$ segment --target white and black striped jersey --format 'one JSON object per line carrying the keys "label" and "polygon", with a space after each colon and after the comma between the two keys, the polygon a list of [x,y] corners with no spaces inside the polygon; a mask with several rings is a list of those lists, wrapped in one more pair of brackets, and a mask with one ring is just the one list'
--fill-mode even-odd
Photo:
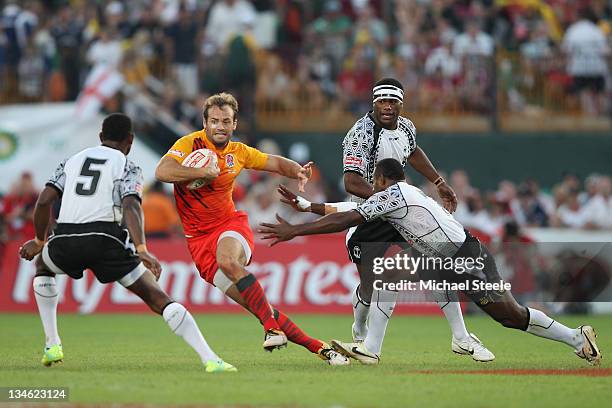
{"label": "white and black striped jersey", "polygon": [[367,221],[381,218],[389,223],[404,237],[407,242],[424,255],[431,256],[452,257],[467,238],[463,226],[445,209],[419,189],[405,182],[399,182],[382,191],[375,194],[355,208]]}
{"label": "white and black striped jersey", "polygon": [[[343,141],[343,172],[355,172],[362,176],[368,183],[373,184],[373,175],[376,164],[381,160],[388,158],[394,158],[405,166],[409,157],[416,148],[416,130],[414,124],[407,118],[400,116],[398,120],[398,127],[394,130],[385,129],[377,125],[369,112],[357,121],[349,131]],[[363,202],[362,198],[355,197],[351,199],[356,202]]]}
{"label": "white and black striped jersey", "polygon": [[62,193],[62,200],[58,223],[74,223],[79,224],[100,221],[122,223],[122,211],[121,200],[130,195],[134,195],[141,199],[144,182],[141,169],[131,161],[119,150],[102,145],[86,149],[63,161],[46,184],[57,189]]}

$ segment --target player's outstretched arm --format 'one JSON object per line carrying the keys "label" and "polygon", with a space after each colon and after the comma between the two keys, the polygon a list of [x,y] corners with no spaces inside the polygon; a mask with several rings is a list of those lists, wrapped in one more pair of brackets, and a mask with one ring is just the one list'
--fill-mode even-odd
{"label": "player's outstretched arm", "polygon": [[439,174],[423,150],[418,145],[414,152],[410,156],[408,160],[412,167],[420,173],[430,181],[436,185],[440,197],[444,203],[444,208],[451,213],[455,211],[457,206],[457,198],[455,193],[453,190]]}
{"label": "player's outstretched arm", "polygon": [[309,162],[303,166],[294,161],[281,156],[273,155],[269,155],[263,170],[276,173],[289,178],[298,180],[298,189],[300,192],[304,192],[304,186],[310,178],[312,174],[312,168],[313,162]]}
{"label": "player's outstretched arm", "polygon": [[50,220],[50,213],[53,203],[59,198],[60,194],[57,189],[49,186],[46,186],[40,194],[35,207],[34,214],[35,238],[25,243],[20,249],[20,256],[25,259],[30,260],[32,259],[42,251],[47,236],[47,232]]}
{"label": "player's outstretched arm", "polygon": [[293,193],[283,185],[279,185],[278,191],[281,196],[281,201],[286,204],[291,206],[295,210],[301,212],[311,212],[322,216],[338,212],[350,211],[356,208],[358,204],[350,202],[328,203],[312,203],[304,198]]}
{"label": "player's outstretched arm", "polygon": [[161,266],[155,256],[147,251],[144,230],[144,217],[140,201],[138,197],[134,195],[129,195],[124,198],[122,202],[123,212],[123,217],[131,238],[136,248],[138,256],[147,268],[158,278],[159,278],[161,271]]}
{"label": "player's outstretched arm", "polygon": [[297,236],[334,233],[339,232],[365,222],[364,218],[356,211],[349,211],[330,214],[321,218],[316,221],[308,223],[292,225],[278,215],[276,216],[278,224],[261,223],[258,232],[264,234],[263,239],[271,241],[269,245],[272,246],[284,241],[290,240]]}
{"label": "player's outstretched arm", "polygon": [[195,168],[182,166],[178,161],[168,156],[163,156],[157,166],[155,176],[160,181],[170,183],[179,183],[192,181],[198,179],[206,179],[208,182],[214,180],[219,174],[219,167],[211,165],[200,168]]}

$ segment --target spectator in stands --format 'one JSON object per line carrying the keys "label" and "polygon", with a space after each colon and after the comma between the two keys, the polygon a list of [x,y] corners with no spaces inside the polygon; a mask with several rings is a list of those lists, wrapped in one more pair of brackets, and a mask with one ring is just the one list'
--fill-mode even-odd
{"label": "spectator in stands", "polygon": [[516,222],[510,221],[505,224],[503,228],[501,250],[503,256],[498,263],[500,266],[500,274],[512,284],[512,289],[513,295],[519,299],[523,303],[536,301],[537,291],[538,291],[536,277],[539,266],[540,257],[536,248],[536,243],[521,231],[520,227]]}
{"label": "spectator in stands", "polygon": [[165,33],[166,37],[167,57],[172,65],[172,74],[178,87],[179,94],[188,99],[194,99],[199,90],[199,86],[197,60],[199,53],[199,44],[201,44],[201,32],[193,16],[193,13],[182,5],[179,12],[178,20],[167,28]]}
{"label": "spectator in stands", "polygon": [[144,86],[152,80],[151,65],[153,57],[153,50],[149,47],[150,41],[149,32],[143,29],[137,32],[130,44],[126,49],[122,61],[121,69],[126,82],[138,87],[145,91]]}
{"label": "spectator in stands", "polygon": [[516,213],[517,213],[519,204],[517,197],[517,191],[516,186],[513,182],[506,180],[502,180],[498,186],[498,190],[494,194],[493,202],[497,203],[502,214],[509,217],[514,218]]}
{"label": "spectator in stands", "polygon": [[556,192],[557,199],[563,202],[558,208],[551,220],[551,225],[556,227],[579,228],[583,228],[586,224],[587,220],[585,214],[580,205],[578,198],[578,191],[574,190],[566,190],[561,186]]}
{"label": "spectator in stands", "polygon": [[278,41],[278,51],[283,60],[289,63],[290,65],[295,66],[299,55],[302,51],[302,45],[304,37],[305,16],[303,2],[296,0],[279,0],[277,3],[277,16],[279,20]]}
{"label": "spectator in stands", "polygon": [[319,109],[323,108],[324,96],[331,97],[335,95],[336,89],[336,84],[334,80],[334,70],[331,58],[323,54],[322,48],[314,48],[311,55],[302,55],[298,61],[298,71],[297,75],[300,86],[301,99],[307,101],[307,107],[314,109]]}
{"label": "spectator in stands", "polygon": [[433,111],[447,111],[452,110],[456,107],[456,102],[455,88],[460,79],[461,71],[461,61],[452,54],[450,39],[445,39],[440,35],[439,40],[442,44],[432,50],[425,63],[425,79],[421,94],[421,100],[423,104]]}
{"label": "spectator in stands", "polygon": [[464,73],[459,91],[461,101],[465,108],[482,113],[490,112],[490,103],[492,91],[492,71],[494,68],[494,61],[492,58],[494,50],[494,42],[491,36],[481,30],[481,23],[476,20],[469,20],[466,27],[466,31],[458,36],[455,40],[453,46],[453,54],[460,59],[463,66],[462,72]]}
{"label": "spectator in stands", "polygon": [[223,65],[223,77],[221,82],[224,89],[236,96],[240,107],[242,122],[248,123],[250,127],[254,120],[254,98],[256,83],[256,70],[254,56],[252,37],[246,28],[243,32],[236,34],[230,38],[225,55]]}
{"label": "spectator in stands", "polygon": [[82,16],[77,14],[71,6],[63,6],[59,12],[52,27],[51,32],[56,44],[59,60],[60,69],[66,85],[66,98],[69,100],[75,100],[79,93],[81,58],[81,47],[83,43],[83,32],[85,25]]}
{"label": "spectator in stands", "polygon": [[604,112],[606,107],[605,93],[605,81],[608,71],[606,59],[610,52],[604,33],[595,23],[596,17],[590,8],[585,7],[580,12],[580,18],[569,27],[563,39],[562,47],[567,55],[568,61],[567,69],[573,80],[571,91],[579,96],[582,111],[592,115],[598,115]]}
{"label": "spectator in stands", "polygon": [[324,12],[322,16],[313,21],[308,29],[310,33],[309,43],[321,49],[325,55],[330,56],[333,64],[333,72],[337,73],[340,69],[342,65],[342,61],[349,51],[349,38],[352,31],[352,23],[349,17],[343,14],[340,1],[336,0],[330,0],[324,3]]}
{"label": "spectator in stands", "polygon": [[428,75],[434,75],[439,70],[444,78],[452,81],[460,74],[461,68],[460,60],[452,53],[451,45],[452,47],[452,39],[446,38],[441,34],[439,37],[440,45],[432,50],[430,54],[429,54],[425,63],[425,73]]}
{"label": "spectator in stands", "polygon": [[270,55],[265,59],[263,68],[257,77],[256,94],[257,104],[265,106],[266,109],[279,110],[286,110],[292,108],[296,102],[294,98],[296,91],[296,85],[289,76],[283,69],[282,62],[278,56],[274,55]]}
{"label": "spectator in stands", "polygon": [[499,220],[492,217],[485,207],[481,194],[478,190],[474,190],[466,199],[467,211],[457,215],[457,219],[467,228],[477,230],[486,235],[489,239],[498,235],[501,228],[502,224]]}
{"label": "spectator in stands", "polygon": [[481,30],[481,24],[479,21],[471,19],[467,23],[465,32],[462,33],[456,37],[453,46],[453,51],[454,55],[460,58],[467,56],[476,56],[489,57],[493,55],[494,47],[494,42],[491,36]]}
{"label": "spectator in stands", "polygon": [[466,201],[469,197],[473,196],[476,192],[474,188],[470,185],[469,176],[464,170],[454,170],[451,174],[449,179],[451,187],[452,187],[456,194],[458,203],[454,216],[461,222],[469,217],[469,210]]}
{"label": "spectator in stands", "polygon": [[102,29],[99,33],[97,41],[96,39],[89,48],[86,55],[86,61],[93,67],[100,65],[115,69],[120,65],[123,53],[122,45],[118,36],[114,29]]}
{"label": "spectator in stands", "polygon": [[586,203],[583,209],[586,219],[586,228],[605,229],[612,229],[612,180],[610,176],[602,176],[597,179],[597,194]]}
{"label": "spectator in stands", "polygon": [[549,194],[541,190],[539,183],[533,179],[526,179],[525,184],[532,195],[538,202],[539,204],[549,217],[553,213],[556,207],[554,201],[553,197]]}
{"label": "spectator in stands", "polygon": [[357,17],[353,31],[353,43],[360,41],[361,38],[365,37],[369,40],[371,40],[375,43],[377,47],[387,47],[389,44],[389,36],[387,26],[384,22],[377,17],[372,7],[366,3],[366,5],[357,9]]}
{"label": "spectator in stands", "polygon": [[144,213],[145,225],[144,230],[148,238],[168,238],[181,230],[179,219],[175,209],[174,202],[164,190],[164,186],[163,182],[155,181],[143,198],[142,207]]}
{"label": "spectator in stands", "polygon": [[[598,174],[590,174],[586,179],[584,184],[585,188],[585,191],[581,192],[578,198],[581,205],[584,205],[598,194],[598,190],[599,178],[602,176]],[[574,189],[579,189],[579,180],[578,184]]]}
{"label": "spectator in stands", "polygon": [[520,46],[520,52],[522,57],[530,61],[536,62],[552,56],[553,50],[553,43],[548,32],[548,26],[544,21],[540,20],[536,24],[535,28],[529,32],[529,39]]}
{"label": "spectator in stands", "polygon": [[42,98],[43,94],[43,82],[45,78],[45,62],[43,56],[38,53],[36,48],[32,43],[23,50],[18,66],[19,86],[20,96],[26,101],[36,101]]}
{"label": "spectator in stands", "polygon": [[206,27],[206,38],[216,50],[217,53],[226,46],[229,40],[237,34],[242,34],[244,30],[253,26],[256,20],[256,10],[250,2],[245,0],[222,0],[217,2],[211,7],[207,26]]}
{"label": "spectator in stands", "polygon": [[[15,0],[9,0],[2,10],[0,18],[0,41],[3,51],[2,51],[5,68],[5,77],[9,87],[15,88],[17,82],[17,72],[19,61],[21,57],[21,42],[19,38],[18,18],[22,10]],[[8,92],[14,92],[14,89],[9,89]]]}
{"label": "spectator in stands", "polygon": [[180,7],[186,7],[188,10],[193,11],[197,8],[197,0],[164,0],[162,1],[156,1],[154,5],[155,7],[155,15],[158,16],[160,22],[165,26],[176,22],[178,18],[180,11]]}
{"label": "spectator in stands", "polygon": [[105,7],[106,26],[109,31],[115,34],[118,39],[125,39],[131,37],[133,33],[132,28],[133,30],[132,24],[128,21],[124,5],[119,1],[112,1]]}
{"label": "spectator in stands", "polygon": [[371,94],[374,83],[374,77],[372,71],[364,57],[360,55],[359,48],[355,47],[351,52],[351,56],[344,61],[344,66],[337,79],[338,89],[337,94],[339,98],[349,109],[354,115],[358,115],[363,112],[371,110],[372,100]]}
{"label": "spectator in stands", "polygon": [[548,215],[543,205],[527,183],[523,182],[519,187],[517,193],[519,206],[514,208],[517,210],[514,215],[519,225],[533,227],[546,227],[548,224]]}
{"label": "spectator in stands", "polygon": [[38,193],[34,186],[32,175],[28,172],[24,172],[12,185],[8,194],[3,198],[2,209],[3,215],[8,228],[8,235],[9,239],[23,239],[34,236],[33,211],[38,197]]}

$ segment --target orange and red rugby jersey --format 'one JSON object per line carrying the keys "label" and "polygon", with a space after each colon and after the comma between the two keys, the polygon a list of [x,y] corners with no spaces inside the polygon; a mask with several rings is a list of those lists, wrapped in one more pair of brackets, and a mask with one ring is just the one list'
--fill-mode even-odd
{"label": "orange and red rugby jersey", "polygon": [[217,155],[220,172],[219,176],[210,184],[195,190],[189,190],[183,185],[178,183],[174,185],[174,193],[178,212],[182,222],[185,234],[194,236],[203,234],[219,226],[232,216],[236,210],[232,197],[235,180],[243,168],[260,170],[264,168],[268,159],[268,155],[242,143],[230,141],[226,147],[220,150],[207,138],[204,130],[200,130],[180,138],[168,151],[165,156],[171,157],[180,163],[193,151],[204,148],[214,151]]}

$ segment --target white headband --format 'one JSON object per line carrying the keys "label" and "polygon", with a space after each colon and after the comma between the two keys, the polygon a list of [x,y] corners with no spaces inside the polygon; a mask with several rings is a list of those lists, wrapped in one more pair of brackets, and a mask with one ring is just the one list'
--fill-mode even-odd
{"label": "white headband", "polygon": [[391,85],[380,85],[373,88],[373,103],[381,99],[394,99],[400,102],[403,102],[403,90],[397,86]]}

